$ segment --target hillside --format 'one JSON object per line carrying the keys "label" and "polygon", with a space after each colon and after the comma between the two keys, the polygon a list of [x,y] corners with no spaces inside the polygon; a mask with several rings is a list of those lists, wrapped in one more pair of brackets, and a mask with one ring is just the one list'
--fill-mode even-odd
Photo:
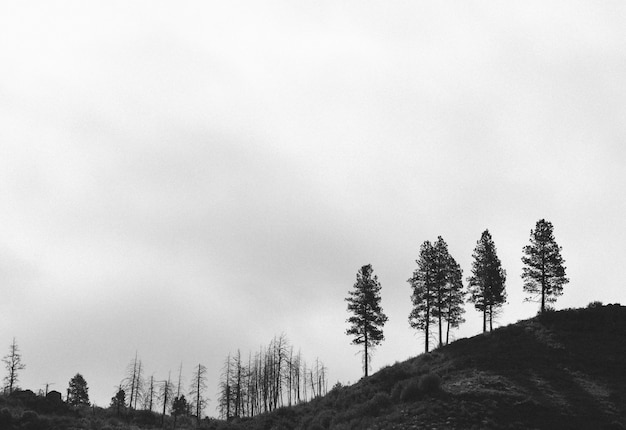
{"label": "hillside", "polygon": [[[230,421],[204,420],[200,428],[217,430],[360,429],[626,429],[626,307],[610,305],[552,312],[498,329],[491,333],[460,340],[434,351],[385,368],[351,386],[336,386],[324,397],[290,408],[285,407],[253,418],[235,419]],[[64,404],[53,405],[30,392],[30,400],[0,396],[0,429],[108,429],[141,429],[162,428],[160,415],[146,411],[135,411],[131,417],[118,416],[113,409],[90,408],[73,411]],[[190,417],[181,417],[176,426],[180,429],[196,428]],[[172,417],[165,417],[165,428],[174,428]]]}
{"label": "hillside", "polygon": [[[336,387],[326,396],[293,408],[285,408],[255,418],[227,423],[212,423],[218,429],[367,429],[419,429],[423,428],[480,429],[488,428],[501,429],[545,429],[566,428],[579,429],[626,428],[626,306],[611,305],[546,313],[538,317],[500,328],[491,333],[457,341],[433,352],[384,368],[370,377],[348,387]],[[440,377],[440,389],[436,390],[437,378],[434,374]],[[420,377],[424,380],[420,391],[418,385]]]}

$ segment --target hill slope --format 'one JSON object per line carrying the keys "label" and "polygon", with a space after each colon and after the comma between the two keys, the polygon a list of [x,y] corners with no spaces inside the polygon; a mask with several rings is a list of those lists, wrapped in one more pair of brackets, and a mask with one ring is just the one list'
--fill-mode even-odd
{"label": "hill slope", "polygon": [[488,428],[521,429],[537,428],[544,429],[567,428],[579,429],[626,428],[626,307],[611,305],[590,308],[552,312],[496,330],[491,333],[460,340],[438,350],[385,368],[368,378],[348,387],[335,387],[327,396],[293,408],[285,408],[250,419],[228,422],[213,422],[212,427],[222,429],[367,429],[417,429],[426,428],[479,429]]}

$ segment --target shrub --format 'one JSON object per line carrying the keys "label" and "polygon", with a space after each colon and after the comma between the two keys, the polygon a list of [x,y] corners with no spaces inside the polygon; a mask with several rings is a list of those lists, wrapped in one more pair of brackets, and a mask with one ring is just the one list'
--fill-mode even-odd
{"label": "shrub", "polygon": [[385,393],[379,392],[371,399],[362,406],[364,407],[363,414],[371,416],[378,416],[381,411],[391,405],[391,401],[389,396]]}
{"label": "shrub", "polygon": [[420,395],[419,382],[415,379],[411,379],[402,389],[400,396],[400,401],[405,402],[419,399]]}
{"label": "shrub", "polygon": [[316,426],[321,427],[319,428],[325,429],[329,428],[331,423],[333,419],[333,413],[329,410],[323,410],[317,414],[314,419],[311,426],[309,427],[310,429]]}
{"label": "shrub", "polygon": [[393,402],[397,402],[399,401],[401,397],[401,393],[404,387],[404,383],[403,382],[399,382],[394,385],[394,386],[391,391],[390,397]]}
{"label": "shrub", "polygon": [[440,391],[441,385],[441,379],[438,374],[433,373],[429,373],[420,377],[418,384],[419,391],[427,394],[434,393]]}
{"label": "shrub", "polygon": [[39,416],[36,412],[29,410],[27,410],[23,412],[21,419],[22,422],[30,422],[37,421],[39,420]]}
{"label": "shrub", "polygon": [[11,413],[8,408],[3,408],[0,412],[0,428],[9,428],[13,420],[13,418]]}

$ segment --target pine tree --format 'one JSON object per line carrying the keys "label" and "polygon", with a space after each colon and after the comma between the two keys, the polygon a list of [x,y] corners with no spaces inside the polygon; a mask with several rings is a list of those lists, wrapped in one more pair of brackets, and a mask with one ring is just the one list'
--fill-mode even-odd
{"label": "pine tree", "polygon": [[450,328],[457,328],[466,320],[462,317],[465,312],[464,306],[465,300],[465,292],[463,288],[462,275],[462,270],[460,266],[450,254],[447,263],[446,278],[447,286],[445,291],[444,304],[444,317],[447,323],[446,332],[446,346],[449,342]]}
{"label": "pine tree", "polygon": [[388,319],[384,313],[380,305],[380,294],[381,286],[376,275],[372,276],[373,271],[372,266],[368,264],[361,267],[357,274],[357,280],[353,287],[353,291],[349,291],[349,296],[345,299],[348,303],[348,309],[353,315],[346,320],[351,324],[350,328],[346,330],[346,334],[353,337],[352,344],[364,346],[364,376],[367,378],[371,352],[372,348],[380,344],[384,339],[382,328],[385,323]]}
{"label": "pine tree", "polygon": [[460,267],[449,253],[447,244],[440,235],[433,246],[434,250],[435,268],[435,299],[433,311],[433,315],[436,319],[438,324],[438,334],[439,346],[443,346],[443,338],[444,322],[447,322],[446,343],[449,338],[449,331],[450,327],[457,327],[463,321],[462,314],[465,310],[462,308],[463,298],[462,271]]}
{"label": "pine tree", "polygon": [[87,382],[81,374],[77,373],[69,382],[67,403],[73,406],[82,406],[80,405],[88,406],[90,405]]}
{"label": "pine tree", "polygon": [[435,248],[430,241],[425,241],[420,248],[420,253],[418,261],[417,259],[418,268],[414,271],[413,275],[408,281],[411,285],[413,292],[411,298],[414,307],[409,315],[409,323],[412,328],[420,330],[424,330],[425,340],[425,352],[429,351],[430,325],[436,322],[433,310],[437,299],[437,292],[436,287],[438,280],[438,274]]}
{"label": "pine tree", "polygon": [[483,333],[487,331],[487,321],[489,321],[490,330],[493,330],[493,317],[499,307],[501,307],[506,301],[506,293],[505,288],[506,274],[497,255],[496,247],[488,230],[485,230],[478,241],[473,253],[472,274],[468,279],[470,296],[469,301],[472,302],[477,310],[483,313]]}
{"label": "pine tree", "polygon": [[115,396],[111,398],[111,407],[115,409],[118,417],[120,415],[120,411],[125,408],[126,404],[125,392],[120,386]]}
{"label": "pine tree", "polygon": [[412,328],[424,330],[425,338],[425,351],[428,352],[431,334],[430,329],[431,324],[437,324],[439,346],[444,345],[444,328],[445,330],[445,344],[449,341],[450,328],[458,327],[463,321],[463,312],[464,294],[462,280],[462,270],[456,261],[449,253],[446,243],[440,235],[434,244],[425,240],[420,249],[420,256],[417,261],[418,267],[408,281],[411,285],[413,292],[412,296],[413,308],[409,316],[409,323]]}
{"label": "pine tree", "polygon": [[537,222],[534,230],[530,234],[530,245],[524,246],[522,261],[525,265],[522,275],[524,291],[532,295],[525,301],[540,301],[540,313],[546,312],[546,303],[552,303],[556,301],[556,297],[562,295],[563,285],[570,281],[565,275],[564,261],[561,255],[562,248],[556,243],[553,233],[553,227],[551,222],[542,219]]}

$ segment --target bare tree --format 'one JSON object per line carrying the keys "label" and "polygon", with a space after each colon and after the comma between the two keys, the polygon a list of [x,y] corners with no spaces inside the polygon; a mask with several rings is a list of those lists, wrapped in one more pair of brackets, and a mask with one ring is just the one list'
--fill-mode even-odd
{"label": "bare tree", "polygon": [[137,354],[135,356],[127,368],[127,375],[124,382],[124,388],[130,393],[129,400],[129,408],[136,409],[137,403],[142,393],[144,384],[142,372],[142,363]]}
{"label": "bare tree", "polygon": [[9,349],[9,353],[3,358],[3,362],[8,373],[4,379],[6,384],[4,389],[8,389],[8,393],[11,394],[14,390],[18,381],[18,372],[26,367],[22,362],[21,355],[17,344],[14,337]]}
{"label": "bare tree", "polygon": [[196,417],[197,421],[197,425],[199,426],[203,409],[206,404],[208,400],[204,398],[204,392],[206,388],[206,377],[207,370],[205,366],[198,364],[197,368],[194,372],[191,385],[189,391],[190,396],[192,396],[195,408]]}
{"label": "bare tree", "polygon": [[151,411],[153,410],[153,405],[155,393],[155,386],[154,375],[150,376],[149,384],[147,390],[144,394],[143,398],[144,400],[143,405],[144,409]]}
{"label": "bare tree", "polygon": [[163,407],[162,411],[161,424],[162,426],[164,423],[164,419],[167,408],[172,401],[173,390],[171,382],[171,378],[168,373],[168,380],[162,381],[160,390],[159,395],[159,399],[161,400]]}

